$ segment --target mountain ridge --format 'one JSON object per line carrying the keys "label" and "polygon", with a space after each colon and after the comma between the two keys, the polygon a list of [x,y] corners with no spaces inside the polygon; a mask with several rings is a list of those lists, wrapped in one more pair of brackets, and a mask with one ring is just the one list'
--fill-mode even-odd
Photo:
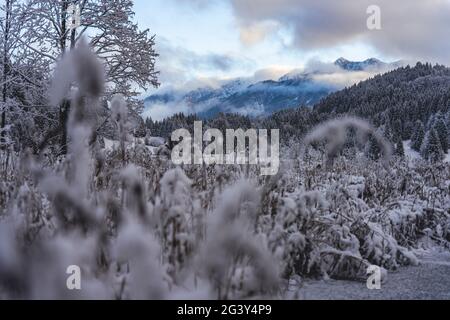
{"label": "mountain ridge", "polygon": [[[368,120],[377,128],[382,128],[392,142],[397,142],[398,139],[409,140],[419,120],[429,129],[433,119],[437,114],[445,118],[448,128],[450,128],[450,68],[440,65],[433,65],[419,62],[414,66],[408,65],[368,79],[346,88],[333,93],[323,99],[312,108],[294,108],[280,110],[266,117],[253,118],[236,114],[226,114],[222,113],[215,117],[206,121],[205,126],[224,130],[228,128],[253,128],[280,129],[280,140],[289,142],[294,139],[301,139],[308,130],[327,120],[344,116],[354,116]],[[174,130],[180,128],[189,128],[197,117],[178,114],[162,121],[148,122],[147,126],[154,134],[166,137]]]}
{"label": "mountain ridge", "polygon": [[357,72],[369,70],[373,72],[380,72],[397,67],[401,62],[387,63],[375,58],[370,58],[363,61],[351,61],[344,58],[339,58],[332,64],[327,66],[326,70],[303,70],[298,72],[294,71],[286,74],[276,80],[266,80],[254,82],[240,77],[227,82],[218,88],[206,87],[184,92],[173,90],[164,93],[151,95],[144,100],[147,109],[157,105],[165,105],[169,104],[180,105],[190,113],[194,113],[203,118],[210,118],[222,112],[236,113],[253,116],[268,115],[279,110],[304,106],[311,107],[330,94],[343,88],[338,85],[319,78],[332,75],[337,72],[348,72],[350,77]]}

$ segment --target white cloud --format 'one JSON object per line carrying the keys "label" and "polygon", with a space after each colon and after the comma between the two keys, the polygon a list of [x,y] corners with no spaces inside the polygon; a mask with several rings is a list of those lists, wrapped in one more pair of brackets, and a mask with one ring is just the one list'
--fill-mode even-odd
{"label": "white cloud", "polygon": [[[446,41],[450,27],[450,0],[377,0],[374,4],[373,0],[274,0],[230,0],[237,18],[244,30],[250,25],[259,25],[269,21],[275,21],[281,26],[292,31],[293,35],[293,46],[304,51],[310,51],[333,48],[340,45],[358,42],[362,42],[377,49],[383,55],[400,57],[406,59],[417,59],[448,63],[450,62],[450,42]],[[381,9],[381,30],[368,30],[366,21],[369,16],[366,12],[368,5],[377,4]],[[264,39],[267,35],[259,34],[256,39]],[[274,30],[265,29],[268,34]]]}
{"label": "white cloud", "polygon": [[261,42],[266,39],[267,35],[279,29],[278,23],[274,21],[264,21],[241,26],[240,31],[240,40],[245,44],[251,46]]}
{"label": "white cloud", "polygon": [[142,117],[145,119],[149,117],[155,121],[159,121],[171,116],[177,113],[189,113],[186,105],[179,103],[169,103],[165,104],[153,104],[149,107],[142,113]]}

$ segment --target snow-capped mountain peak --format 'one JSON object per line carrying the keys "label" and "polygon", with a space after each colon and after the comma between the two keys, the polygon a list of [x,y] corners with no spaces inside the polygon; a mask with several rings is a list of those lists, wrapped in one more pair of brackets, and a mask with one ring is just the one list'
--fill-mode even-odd
{"label": "snow-capped mountain peak", "polygon": [[361,71],[365,70],[369,68],[381,68],[387,65],[387,63],[375,58],[370,58],[363,61],[351,61],[342,57],[338,59],[337,59],[334,64],[335,65],[345,70],[350,71]]}
{"label": "snow-capped mountain peak", "polygon": [[327,82],[319,79],[330,78],[339,68],[342,73],[348,72],[349,74],[359,71],[380,72],[399,67],[396,63],[389,64],[375,58],[371,58],[363,61],[350,61],[344,58],[339,58],[332,64],[293,70],[276,80],[269,80],[254,82],[245,78],[239,78],[222,83],[219,87],[206,87],[183,93],[172,92],[171,94],[160,95],[156,94],[149,97],[144,101],[147,107],[157,104],[183,104],[189,107],[194,112],[203,117],[211,117],[220,112],[234,112],[239,113],[243,110],[247,111],[257,105],[259,113],[262,109],[265,115],[282,109],[313,105],[329,94],[341,88],[343,86],[331,81]]}

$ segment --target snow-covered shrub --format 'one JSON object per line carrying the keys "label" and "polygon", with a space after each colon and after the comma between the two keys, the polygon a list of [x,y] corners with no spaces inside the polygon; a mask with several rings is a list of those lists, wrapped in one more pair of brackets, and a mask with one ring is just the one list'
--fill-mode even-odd
{"label": "snow-covered shrub", "polygon": [[349,131],[353,133],[357,143],[363,145],[370,138],[377,144],[381,151],[385,165],[386,165],[392,154],[392,147],[388,141],[367,122],[358,118],[346,117],[345,118],[332,120],[319,125],[306,135],[304,143],[306,145],[321,142],[325,142],[325,151],[327,158],[327,165],[331,164],[336,156],[343,150],[348,140]]}
{"label": "snow-covered shrub", "polygon": [[259,200],[259,194],[252,185],[246,182],[239,182],[234,186],[229,188],[223,193],[217,210],[213,212],[208,220],[207,233],[205,247],[200,258],[201,270],[210,280],[218,299],[233,299],[270,296],[276,293],[279,287],[279,276],[277,267],[270,252],[254,233],[255,224],[257,220]]}
{"label": "snow-covered shrub", "polygon": [[130,217],[121,227],[118,233],[118,238],[114,241],[113,250],[116,267],[116,275],[118,288],[116,288],[116,298],[121,299],[160,299],[164,298],[168,288],[165,282],[168,277],[160,262],[160,254],[161,250],[157,240],[142,224],[136,217]]}
{"label": "snow-covered shrub", "polygon": [[203,224],[202,217],[197,215],[195,204],[192,200],[191,186],[191,182],[180,168],[176,168],[166,172],[160,182],[160,196],[156,198],[154,213],[157,219],[158,233],[161,239],[163,247],[163,261],[168,264],[169,274],[175,279],[177,274],[183,267],[192,252],[196,240],[199,241],[201,237],[201,225]]}

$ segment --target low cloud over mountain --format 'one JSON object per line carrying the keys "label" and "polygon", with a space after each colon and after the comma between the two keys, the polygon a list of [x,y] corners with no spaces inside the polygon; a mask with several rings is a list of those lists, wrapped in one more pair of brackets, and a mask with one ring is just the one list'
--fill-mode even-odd
{"label": "low cloud over mountain", "polygon": [[386,63],[374,58],[359,62],[351,61],[340,58],[333,63],[325,63],[318,61],[310,61],[304,68],[290,71],[278,78],[280,70],[265,69],[258,72],[252,77],[221,81],[216,79],[209,81],[207,85],[201,85],[193,90],[186,90],[171,88],[167,88],[158,93],[152,95],[145,99],[146,109],[143,116],[155,119],[160,119],[180,112],[188,114],[195,113],[206,118],[213,116],[220,112],[233,112],[253,116],[266,115],[281,109],[313,105],[329,94],[345,87],[366,79],[376,74],[385,72],[399,67],[404,62]]}

